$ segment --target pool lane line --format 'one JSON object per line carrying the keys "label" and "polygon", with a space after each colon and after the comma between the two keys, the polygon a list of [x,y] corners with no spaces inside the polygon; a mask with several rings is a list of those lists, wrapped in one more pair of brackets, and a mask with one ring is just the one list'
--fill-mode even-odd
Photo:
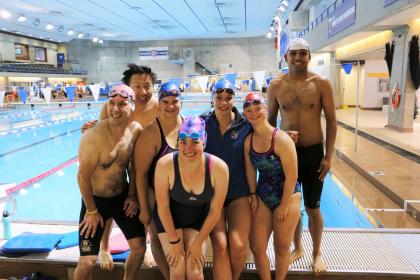
{"label": "pool lane line", "polygon": [[10,195],[15,193],[22,189],[26,188],[53,174],[62,169],[78,161],[78,156],[75,156],[69,160],[47,171],[36,176],[26,180],[20,183],[15,186],[5,190],[7,195]]}
{"label": "pool lane line", "polygon": [[53,136],[47,138],[30,144],[13,150],[0,154],[0,158],[1,157],[26,149],[40,144],[54,139],[60,137],[65,136],[66,134],[75,132],[80,130],[79,128],[77,129],[69,130],[69,131]]}

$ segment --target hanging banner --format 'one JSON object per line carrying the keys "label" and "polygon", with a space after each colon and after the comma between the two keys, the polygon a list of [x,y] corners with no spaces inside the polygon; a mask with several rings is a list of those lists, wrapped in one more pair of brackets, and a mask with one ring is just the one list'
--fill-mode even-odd
{"label": "hanging banner", "polygon": [[96,102],[98,101],[100,89],[101,88],[100,84],[96,84],[92,85],[89,85],[89,87]]}
{"label": "hanging banner", "polygon": [[257,88],[261,89],[263,84],[265,73],[267,71],[253,71],[253,73],[256,83]]}
{"label": "hanging banner", "polygon": [[203,93],[204,92],[205,92],[207,88],[208,76],[199,76],[194,78],[197,80],[200,87]]}
{"label": "hanging banner", "polygon": [[41,88],[41,91],[48,105],[50,103],[51,95],[51,87],[47,87],[45,88]]}
{"label": "hanging banner", "polygon": [[24,89],[19,89],[18,92],[18,94],[20,98],[23,103],[26,103],[27,95],[27,91]]}
{"label": "hanging banner", "polygon": [[5,91],[0,91],[0,108],[4,107],[3,106],[4,101]]}
{"label": "hanging banner", "polygon": [[235,73],[229,73],[224,75],[227,80],[234,86],[235,86],[236,82],[237,74]]}
{"label": "hanging banner", "polygon": [[330,38],[337,34],[348,27],[355,23],[356,17],[356,0],[344,0],[341,6],[340,6],[334,11],[329,15],[328,22],[328,37]]}
{"label": "hanging banner", "polygon": [[67,94],[67,98],[72,102],[74,101],[74,98],[76,90],[76,86],[69,86],[65,87],[65,90]]}
{"label": "hanging banner", "polygon": [[350,63],[344,63],[346,64],[342,64],[342,66],[346,74],[350,74],[352,69],[352,65],[354,64]]}
{"label": "hanging banner", "polygon": [[166,47],[155,47],[143,48],[139,48],[139,56],[140,60],[166,60],[169,58],[168,53],[168,46],[164,46]]}

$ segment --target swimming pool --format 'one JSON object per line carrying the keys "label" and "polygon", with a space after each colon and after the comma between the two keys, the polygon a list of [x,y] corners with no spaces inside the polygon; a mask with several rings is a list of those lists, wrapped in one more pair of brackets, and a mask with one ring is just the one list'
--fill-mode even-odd
{"label": "swimming pool", "polygon": [[[81,204],[81,198],[77,182],[77,173],[78,163],[76,158],[80,137],[80,127],[84,122],[98,117],[99,109],[80,109],[67,107],[54,109],[47,108],[32,110],[15,110],[0,114],[0,120],[9,121],[9,128],[0,130],[0,166],[1,174],[0,183],[16,183],[18,188],[22,188],[15,193],[17,204],[17,211],[11,218],[15,221],[32,221],[36,222],[77,223]],[[339,179],[329,174],[326,178],[321,206],[326,227],[340,227],[365,228],[377,226],[376,222],[354,203]],[[209,109],[209,104],[199,104],[195,102],[184,102],[182,115],[197,115]],[[307,225],[307,217],[304,215],[304,225]],[[7,208],[12,208],[11,203],[8,203]]]}

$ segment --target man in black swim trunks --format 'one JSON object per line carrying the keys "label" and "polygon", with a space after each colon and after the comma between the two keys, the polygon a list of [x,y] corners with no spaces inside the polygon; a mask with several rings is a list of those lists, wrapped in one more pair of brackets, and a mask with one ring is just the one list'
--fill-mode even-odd
{"label": "man in black swim trunks", "polygon": [[[268,91],[268,101],[269,121],[271,125],[276,126],[278,110],[280,111],[281,121],[281,128],[289,133],[296,142],[298,159],[298,180],[302,185],[305,207],[309,221],[309,229],[313,243],[313,272],[318,275],[326,270],[326,266],[321,256],[320,251],[323,227],[323,221],[320,209],[320,201],[324,178],[330,169],[333,150],[337,128],[334,103],[331,84],[326,78],[308,71],[308,66],[311,56],[309,45],[306,41],[300,38],[292,39],[285,55],[289,70],[287,74],[278,77],[271,82]],[[302,256],[303,252],[301,241],[301,221],[296,229],[294,241],[295,249],[291,256],[291,262]],[[323,141],[323,134],[321,124],[321,113],[323,109],[326,121],[326,150],[324,156]]]}
{"label": "man in black swim trunks", "polygon": [[[134,94],[131,88],[125,85],[117,85],[109,94],[108,107],[108,118],[100,122],[92,128],[85,132],[81,140],[79,151],[79,159],[78,182],[82,197],[82,206],[80,215],[79,240],[80,259],[75,272],[75,280],[86,279],[92,279],[93,269],[96,263],[99,251],[100,241],[104,231],[104,223],[112,217],[121,229],[129,243],[130,253],[125,264],[125,274],[124,279],[134,279],[137,272],[143,261],[144,255],[146,249],[144,228],[139,219],[138,206],[135,188],[135,180],[127,181],[126,176],[132,156],[135,143],[142,129],[139,123],[131,120],[134,108]],[[131,179],[134,171],[130,168],[129,173]]]}

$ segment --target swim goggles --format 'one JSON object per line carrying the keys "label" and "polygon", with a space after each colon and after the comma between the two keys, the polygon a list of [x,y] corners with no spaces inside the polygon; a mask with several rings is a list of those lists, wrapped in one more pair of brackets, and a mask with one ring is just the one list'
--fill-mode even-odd
{"label": "swim goggles", "polygon": [[204,136],[206,132],[204,131],[193,131],[189,133],[188,133],[184,131],[178,133],[178,139],[181,140],[187,140],[185,139],[189,138],[193,140],[197,140],[199,139],[203,140],[203,134]]}
{"label": "swim goggles", "polygon": [[234,93],[234,91],[230,88],[219,88],[215,90],[215,93],[220,94],[224,92],[222,91],[226,91],[227,94],[233,95]]}
{"label": "swim goggles", "polygon": [[158,98],[159,101],[164,98],[169,96],[173,96],[177,97],[181,95],[180,89],[179,88],[177,84],[172,82],[167,82],[162,84],[159,91]]}
{"label": "swim goggles", "polygon": [[253,93],[248,93],[243,104],[243,107],[244,109],[250,106],[251,105],[261,105],[261,104],[265,105],[265,103],[263,99],[259,96]]}
{"label": "swim goggles", "polygon": [[116,97],[118,95],[123,98],[129,98],[129,96],[132,100],[133,96],[132,93],[124,89],[118,88],[114,88],[108,93],[108,97],[111,98]]}

